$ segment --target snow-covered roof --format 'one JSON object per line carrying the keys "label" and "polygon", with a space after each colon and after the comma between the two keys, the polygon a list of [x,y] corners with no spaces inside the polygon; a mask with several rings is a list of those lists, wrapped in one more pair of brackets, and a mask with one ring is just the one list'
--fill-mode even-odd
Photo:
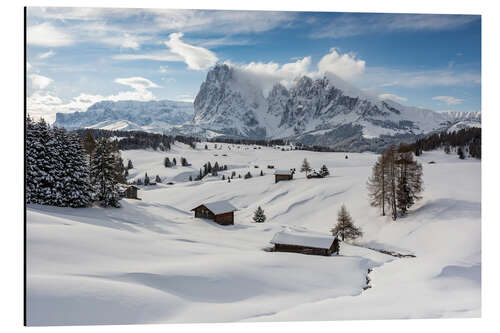
{"label": "snow-covered roof", "polygon": [[292,170],[277,170],[273,173],[276,175],[291,175],[293,174]]}
{"label": "snow-covered roof", "polygon": [[228,201],[224,200],[225,201],[219,201],[208,203],[203,203],[192,209],[193,210],[201,206],[202,205],[209,209],[210,211],[216,215],[235,211],[238,209],[234,206]]}
{"label": "snow-covered roof", "polygon": [[271,241],[272,244],[280,244],[302,246],[306,247],[310,247],[322,249],[329,249],[336,237],[327,235],[316,235],[292,233],[288,231],[281,231],[276,233]]}

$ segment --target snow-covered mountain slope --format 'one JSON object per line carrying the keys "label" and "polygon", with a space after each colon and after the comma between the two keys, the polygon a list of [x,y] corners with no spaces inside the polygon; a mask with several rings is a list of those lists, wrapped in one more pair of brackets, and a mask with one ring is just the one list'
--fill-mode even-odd
{"label": "snow-covered mountain slope", "polygon": [[143,102],[129,101],[96,103],[85,112],[78,112],[71,114],[57,114],[55,125],[71,129],[87,127],[109,129],[135,130],[195,136],[207,138],[221,135],[241,138],[264,139],[285,139],[296,140],[309,145],[318,145],[350,151],[379,150],[392,143],[397,143],[402,140],[414,140],[416,136],[438,130],[457,129],[469,126],[480,126],[481,118],[480,113],[440,112],[405,106],[390,100],[381,100],[351,85],[333,74],[314,80],[305,76],[297,79],[292,87],[287,88],[277,83],[266,97],[253,79],[236,68],[226,64],[218,64],[207,73],[193,104],[182,102],[160,101]]}
{"label": "snow-covered mountain slope", "polygon": [[266,99],[260,90],[235,69],[226,64],[218,64],[210,71],[196,98],[194,106],[195,114],[194,121],[195,125],[221,132],[228,135],[257,136],[263,132],[266,138],[294,138],[309,144],[322,143],[329,146],[344,144],[346,140],[357,140],[361,143],[367,140],[384,136],[406,136],[426,134],[432,131],[445,129],[465,120],[478,119],[477,114],[466,115],[457,113],[440,113],[420,108],[404,106],[390,100],[380,100],[352,86],[334,75],[315,80],[305,76],[298,79],[293,87],[288,89],[280,84],[275,85]]}
{"label": "snow-covered mountain slope", "polygon": [[444,111],[443,114],[445,114],[452,119],[453,125],[448,128],[448,132],[451,132],[466,128],[474,127],[481,128],[481,112],[478,111],[474,112],[466,112],[448,111]]}
{"label": "snow-covered mountain slope", "polygon": [[192,103],[163,100],[158,101],[119,101],[115,102],[111,101],[101,101],[90,106],[86,112],[78,112],[66,114],[62,113],[57,113],[54,125],[69,129],[86,128],[86,127],[93,128],[129,130],[144,130],[154,132],[162,132],[174,125],[181,125],[191,120],[193,115],[193,110]]}
{"label": "snow-covered mountain slope", "polygon": [[[76,209],[27,205],[27,317],[29,325],[257,321],[467,317],[481,316],[481,162],[469,159],[462,160],[439,151],[427,152],[417,158],[423,163],[425,190],[422,201],[413,206],[408,216],[395,222],[388,217],[381,217],[366,197],[366,181],[377,155],[370,153],[350,153],[347,160],[344,153],[326,153],[303,151],[283,151],[269,147],[254,150],[252,146],[218,144],[219,150],[210,142],[206,151],[202,142],[195,150],[177,142],[169,152],[131,150],[122,152],[124,160],[131,159],[135,167],[130,170],[130,179],[157,174],[176,185],[161,184],[140,188],[138,195],[142,200],[123,200],[121,209],[90,208]],[[342,203],[346,205],[355,223],[365,232],[358,245],[414,254],[416,258],[395,258],[362,247],[341,244],[340,255],[328,257],[263,251],[277,232],[288,229],[296,232],[328,234]],[[223,227],[207,220],[194,219],[191,209],[201,203],[228,199],[236,208],[234,226]],[[281,169],[298,168],[305,157],[315,169],[326,163],[332,175],[324,179],[306,179],[302,173],[296,173],[294,181],[274,183],[272,171],[264,168],[264,176],[258,176],[262,167],[272,164]],[[216,177],[208,176],[202,181],[188,182],[189,175],[195,175],[206,161],[227,164],[229,169]],[[165,156],[189,159],[190,167],[165,168],[162,163]],[[222,175],[229,176],[232,171],[243,175],[249,171],[255,176],[250,179],[233,179],[231,183],[221,180]],[[263,224],[252,223],[253,212],[259,205],[264,209],[267,219]],[[370,267],[371,288],[365,291],[367,271]]]}

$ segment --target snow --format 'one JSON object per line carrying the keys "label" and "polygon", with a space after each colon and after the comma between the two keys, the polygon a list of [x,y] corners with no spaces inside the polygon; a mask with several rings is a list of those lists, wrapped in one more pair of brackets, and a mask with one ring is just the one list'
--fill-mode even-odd
{"label": "snow", "polygon": [[[211,142],[207,151],[202,142],[195,150],[177,142],[168,153],[148,150],[131,150],[122,152],[123,160],[132,159],[135,168],[129,171],[132,178],[157,175],[175,181],[175,185],[139,186],[138,196],[143,200],[121,199],[122,208],[88,208],[78,209],[31,205],[27,206],[27,319],[29,325],[46,325],[214,322],[475,317],[481,316],[481,162],[473,159],[459,160],[455,154],[446,154],[441,151],[425,152],[418,158],[423,166],[425,191],[422,199],[411,210],[408,216],[394,222],[369,205],[365,184],[378,155],[370,153],[349,153],[349,159],[345,159],[345,154],[303,151],[282,151],[278,148],[217,144],[221,149],[214,150]],[[282,231],[307,235],[326,235],[335,224],[337,212],[342,204],[346,205],[356,225],[362,228],[364,236],[352,245],[341,242],[339,256],[328,257],[265,251],[274,235]],[[190,210],[199,203],[229,200],[237,208],[234,226],[220,226],[214,222],[195,219]],[[281,169],[299,168],[305,157],[316,170],[325,163],[332,175],[322,179],[306,179],[305,173],[297,173],[292,181],[275,183],[270,169],[253,167],[273,165]],[[228,171],[220,171],[218,177],[207,176],[201,181],[188,181],[189,174],[195,176],[206,161],[228,164]],[[162,159],[184,156],[192,166],[165,168]],[[371,250],[366,247],[414,254],[417,258],[397,258]],[[265,223],[253,223],[252,216],[258,205],[264,209],[267,219]],[[221,181],[221,175],[230,176],[232,171],[242,175],[250,171],[255,177]],[[364,290],[368,268],[372,288]]]}
{"label": "snow", "polygon": [[276,175],[291,175],[294,173],[290,170],[277,170],[273,173]]}
{"label": "snow", "polygon": [[230,212],[233,212],[237,210],[237,208],[233,206],[230,202],[226,201],[216,201],[218,202],[202,203],[196,207],[198,207],[201,205],[203,205],[210,210],[213,214],[217,215]]}
{"label": "snow", "polygon": [[294,233],[287,231],[281,231],[276,233],[271,241],[272,244],[278,244],[293,245],[311,247],[322,249],[329,249],[336,237],[325,235],[314,235],[306,234]]}

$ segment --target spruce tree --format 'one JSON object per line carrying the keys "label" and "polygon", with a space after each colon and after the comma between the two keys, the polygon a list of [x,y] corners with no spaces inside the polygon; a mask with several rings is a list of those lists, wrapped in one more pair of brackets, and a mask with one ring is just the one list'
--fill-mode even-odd
{"label": "spruce tree", "polygon": [[320,170],[320,172],[319,172],[322,177],[326,177],[330,175],[328,168],[327,169],[326,165],[323,165]]}
{"label": "spruce tree", "polygon": [[175,156],[172,161],[172,163],[175,167],[177,164],[177,162]]}
{"label": "spruce tree", "polygon": [[342,205],[338,213],[337,223],[334,228],[331,229],[332,234],[337,237],[339,234],[343,242],[346,239],[353,240],[363,235],[361,229],[355,226],[352,219],[345,206],[346,205]]}
{"label": "spruce tree", "polygon": [[262,169],[260,172],[260,176],[263,176],[264,174]]}
{"label": "spruce tree", "polygon": [[144,185],[147,186],[150,184],[150,180],[147,174],[147,171],[145,174],[144,181]]}
{"label": "spruce tree", "polygon": [[172,166],[172,164],[169,158],[167,157],[165,157],[164,162],[164,166],[168,168]]}
{"label": "spruce tree", "polygon": [[84,148],[89,158],[89,160],[90,162],[92,158],[96,148],[96,142],[90,130],[86,130],[85,136],[82,142]]}
{"label": "spruce tree", "polygon": [[416,202],[414,201],[421,199],[420,193],[423,191],[422,168],[421,164],[414,160],[413,155],[410,151],[405,153],[400,153],[396,162],[398,179],[397,194],[397,207],[402,215],[406,214],[407,210]]}
{"label": "spruce tree", "polygon": [[127,169],[133,169],[133,164],[131,160],[130,159],[128,160]]}
{"label": "spruce tree", "polygon": [[75,134],[69,134],[67,138],[65,151],[67,152],[67,158],[65,159],[64,168],[65,172],[64,177],[64,181],[62,193],[65,202],[64,206],[69,206],[74,208],[90,206],[93,200],[94,194],[92,185],[90,181],[90,168],[86,150],[80,143],[78,136]]}
{"label": "spruce tree", "polygon": [[156,175],[155,180],[156,183],[161,183],[162,181],[160,176],[158,175]]}
{"label": "spruce tree", "polygon": [[106,207],[110,206],[115,207],[120,207],[119,201],[120,199],[119,190],[116,179],[117,179],[115,164],[115,159],[110,142],[106,138],[102,138],[97,141],[95,155],[91,167],[91,178],[96,194],[96,200],[100,202],[102,206]]}
{"label": "spruce tree", "polygon": [[254,213],[253,220],[257,223],[261,223],[265,222],[266,218],[266,214],[265,216],[264,211],[259,205],[258,207]]}

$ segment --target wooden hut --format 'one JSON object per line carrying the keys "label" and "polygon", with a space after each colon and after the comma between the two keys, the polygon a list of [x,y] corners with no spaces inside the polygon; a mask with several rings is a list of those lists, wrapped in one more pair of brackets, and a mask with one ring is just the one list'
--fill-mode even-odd
{"label": "wooden hut", "polygon": [[137,195],[138,187],[133,185],[129,185],[124,189],[122,193],[125,198],[132,199],[138,199]]}
{"label": "wooden hut", "polygon": [[274,172],[275,178],[275,183],[278,183],[279,181],[288,180],[292,180],[293,178],[293,174],[294,174],[293,170],[277,170]]}
{"label": "wooden hut", "polygon": [[226,201],[218,201],[214,202],[202,204],[190,210],[195,212],[195,218],[205,218],[210,219],[221,225],[234,225],[234,211],[238,210],[230,202]]}
{"label": "wooden hut", "polygon": [[274,246],[274,251],[283,252],[290,252],[315,255],[319,255],[330,256],[333,252],[338,254],[339,248],[339,241],[336,236],[302,233],[304,232],[297,232],[293,233],[288,231],[281,231],[276,233],[271,241]]}

